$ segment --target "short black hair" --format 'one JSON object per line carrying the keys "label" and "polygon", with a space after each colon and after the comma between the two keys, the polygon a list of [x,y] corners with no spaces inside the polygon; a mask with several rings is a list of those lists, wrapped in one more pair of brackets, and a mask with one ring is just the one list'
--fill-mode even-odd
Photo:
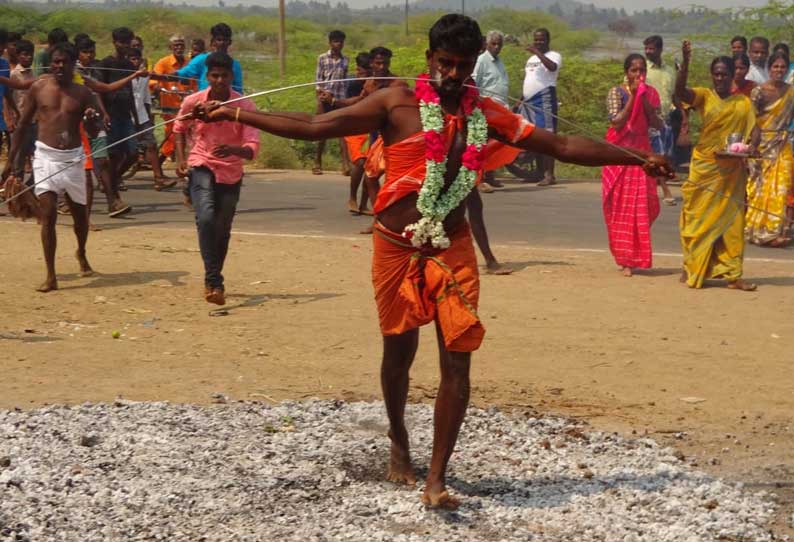
{"label": "short black hair", "polygon": [[641,60],[647,66],[645,57],[638,53],[632,53],[627,56],[624,61],[624,73],[628,72],[632,64],[636,60]]}
{"label": "short black hair", "polygon": [[346,37],[346,35],[343,31],[339,30],[334,30],[328,33],[328,40],[329,42],[334,41],[345,41]]}
{"label": "short black hair", "polygon": [[772,53],[769,57],[767,61],[767,67],[770,68],[774,62],[780,59],[784,60],[787,66],[790,64],[789,55],[782,51],[777,51]]}
{"label": "short black hair", "polygon": [[114,42],[119,42],[121,43],[130,42],[134,36],[133,31],[126,27],[117,27],[112,32],[112,38]]}
{"label": "short black hair", "polygon": [[751,64],[749,57],[747,53],[741,52],[733,55],[734,65],[738,62],[736,61],[741,61],[743,65],[749,68]]}
{"label": "short black hair", "polygon": [[9,36],[7,30],[3,28],[0,28],[0,43],[4,44],[8,42],[8,38]]}
{"label": "short black hair", "polygon": [[756,36],[750,39],[750,46],[754,43],[762,44],[766,49],[769,49],[770,45],[770,43],[768,39],[764,37],[760,36]]}
{"label": "short black hair", "polygon": [[643,45],[652,45],[658,49],[663,49],[663,38],[658,35],[653,35],[648,37],[643,41]]}
{"label": "short black hair", "polygon": [[21,40],[22,40],[22,36],[23,35],[18,32],[8,32],[7,35],[7,43],[15,43]]}
{"label": "short black hair", "polygon": [[532,33],[540,33],[544,34],[549,43],[551,39],[550,35],[550,31],[546,28],[538,28]]}
{"label": "short black hair", "polygon": [[96,48],[96,42],[89,37],[84,38],[76,41],[75,43],[75,47],[78,52],[83,51],[91,50]]}
{"label": "short black hair", "polygon": [[54,57],[55,53],[61,53],[67,56],[72,63],[76,62],[77,56],[74,46],[70,42],[66,41],[62,41],[55,44],[49,49],[50,59]]}
{"label": "short black hair", "polygon": [[135,48],[131,47],[126,50],[125,56],[129,57],[132,56],[142,58],[142,52],[139,48]]}
{"label": "short black hair", "polygon": [[17,53],[29,53],[32,55],[34,52],[34,45],[30,40],[18,39],[15,43]]}
{"label": "short black hair", "polygon": [[470,17],[460,14],[448,14],[441,17],[429,30],[429,47],[432,52],[440,49],[468,56],[478,56],[482,48],[483,37],[478,23]]}
{"label": "short black hair", "polygon": [[140,35],[134,35],[133,38],[133,40],[138,40],[142,45],[144,42]]}
{"label": "short black hair", "polygon": [[219,52],[214,52],[207,56],[205,63],[207,72],[214,68],[221,68],[229,71],[233,71],[233,60],[227,53]]}
{"label": "short black hair", "polygon": [[745,49],[747,49],[748,45],[747,38],[738,34],[731,39],[730,43],[732,44],[738,41],[742,44]]}
{"label": "short black hair", "polygon": [[231,39],[232,37],[232,28],[227,24],[222,22],[215,25],[210,29],[210,33],[212,38],[221,37]]}
{"label": "short black hair", "polygon": [[735,72],[735,65],[734,61],[731,57],[725,56],[716,56],[712,61],[710,67],[710,72],[713,73],[715,66],[719,64],[724,64],[728,70],[731,76],[733,76]]}
{"label": "short black hair", "polygon": [[53,28],[48,34],[47,39],[48,45],[53,46],[59,43],[67,42],[69,41],[67,33],[61,28]]}
{"label": "short black hair", "polygon": [[773,48],[772,49],[773,53],[779,50],[783,51],[787,56],[790,56],[790,51],[789,47],[786,43],[782,42],[775,44]]}
{"label": "short black hair", "polygon": [[85,33],[77,33],[73,38],[73,43],[75,44],[76,48],[80,42],[85,40],[89,38],[89,35]]}
{"label": "short black hair", "polygon": [[371,57],[370,53],[366,52],[360,52],[355,59],[356,65],[361,68],[369,69],[370,65]]}
{"label": "short black hair", "polygon": [[194,45],[200,45],[203,50],[206,46],[205,41],[203,38],[195,38],[191,40],[191,47]]}
{"label": "short black hair", "polygon": [[378,46],[371,49],[369,53],[370,59],[374,59],[374,57],[379,56],[383,56],[391,60],[393,53],[390,49],[382,46]]}

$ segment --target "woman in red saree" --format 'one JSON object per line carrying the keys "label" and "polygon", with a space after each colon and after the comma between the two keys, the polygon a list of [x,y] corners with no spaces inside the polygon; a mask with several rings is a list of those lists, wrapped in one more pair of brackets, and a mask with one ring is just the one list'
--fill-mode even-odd
{"label": "woman in red saree", "polygon": [[[641,166],[609,166],[602,169],[602,205],[609,238],[610,249],[624,276],[631,277],[633,268],[651,268],[652,262],[650,228],[660,211],[655,179],[646,175]],[[613,144],[650,151],[651,147],[648,132],[649,127],[661,127],[662,120],[659,114],[660,100],[658,93],[654,88],[645,84],[646,64],[644,57],[638,54],[630,54],[624,62],[625,79],[623,84],[610,89],[607,101],[610,124],[606,139]]]}

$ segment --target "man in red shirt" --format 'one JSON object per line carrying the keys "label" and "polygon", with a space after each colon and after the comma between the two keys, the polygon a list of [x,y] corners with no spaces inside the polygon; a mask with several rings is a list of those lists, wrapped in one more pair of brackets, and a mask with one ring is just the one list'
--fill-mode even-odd
{"label": "man in red shirt", "polygon": [[[190,120],[179,120],[174,123],[175,145],[177,160],[177,175],[188,178],[188,190],[195,210],[200,249],[205,269],[205,301],[220,305],[225,304],[225,292],[222,271],[229,244],[231,228],[239,197],[243,172],[243,160],[251,160],[256,157],[260,142],[258,129],[234,122],[203,123]],[[209,100],[227,101],[241,96],[231,88],[233,60],[226,53],[216,52],[208,56],[206,62],[209,88],[186,97],[179,112],[180,118],[192,112],[195,106]],[[240,110],[255,111],[256,107],[250,99],[236,101],[233,105],[239,117]],[[186,153],[189,134],[191,147],[190,152]]]}

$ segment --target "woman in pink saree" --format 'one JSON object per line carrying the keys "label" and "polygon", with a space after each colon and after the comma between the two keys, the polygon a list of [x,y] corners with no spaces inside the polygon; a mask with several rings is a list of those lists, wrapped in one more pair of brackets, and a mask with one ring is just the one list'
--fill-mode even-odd
{"label": "woman in pink saree", "polygon": [[[624,276],[630,277],[634,268],[651,268],[652,256],[650,231],[652,223],[659,216],[660,208],[655,179],[646,175],[641,166],[609,166],[602,169],[602,203],[611,252]],[[644,57],[638,54],[630,54],[624,62],[625,79],[623,84],[610,89],[607,101],[610,126],[606,136],[607,141],[618,145],[645,150],[652,150],[648,134],[649,127],[659,128],[663,124],[659,113],[660,99],[657,90],[645,84],[646,64]]]}

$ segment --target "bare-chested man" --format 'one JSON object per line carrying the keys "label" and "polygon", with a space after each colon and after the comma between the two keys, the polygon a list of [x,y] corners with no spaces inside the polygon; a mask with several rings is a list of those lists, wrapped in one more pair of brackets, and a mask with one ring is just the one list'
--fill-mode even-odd
{"label": "bare-chested man", "polygon": [[34,177],[37,183],[34,189],[41,209],[41,237],[47,269],[47,278],[37,291],[47,292],[58,288],[55,270],[57,204],[58,196],[65,193],[74,223],[74,230],[78,244],[77,256],[82,276],[90,276],[93,272],[87,260],[85,250],[88,233],[88,216],[86,212],[86,186],[83,170],[85,158],[80,133],[80,125],[83,120],[93,119],[97,113],[94,94],[86,87],[73,82],[76,53],[72,45],[65,42],[54,45],[50,50],[49,76],[41,78],[31,86],[18,126],[21,136],[15,139],[9,158],[7,169],[13,168],[13,175],[19,179],[23,177],[25,156],[22,143],[35,118],[38,122],[38,132],[33,162]]}
{"label": "bare-chested man", "polygon": [[[196,109],[194,114],[209,121],[236,120],[277,135],[293,139],[316,140],[380,130],[385,144],[386,179],[373,208],[376,216],[372,275],[384,344],[381,378],[392,443],[387,479],[412,485],[417,483],[409,452],[409,439],[404,420],[410,369],[418,346],[419,326],[435,321],[440,358],[441,379],[435,406],[433,452],[422,500],[429,507],[455,508],[460,502],[446,491],[445,474],[469,400],[471,352],[479,347],[485,332],[476,314],[479,291],[477,266],[470,230],[465,220],[466,198],[442,222],[449,244],[448,248],[416,247],[405,235],[407,226],[416,224],[423,216],[416,204],[425,179],[425,152],[437,152],[427,147],[416,94],[406,87],[392,87],[376,92],[353,106],[323,114],[250,112],[210,103]],[[431,27],[426,55],[429,72],[429,84],[438,95],[444,119],[446,165],[441,193],[454,184],[466,157],[468,119],[463,112],[464,84],[469,80],[482,45],[481,29],[473,19],[457,14],[445,15]],[[611,164],[642,165],[653,175],[669,173],[667,160],[636,149],[631,155],[605,144],[574,136],[559,136],[545,130],[535,130],[531,124],[488,98],[477,98],[476,102],[487,120],[489,136],[526,150],[549,155],[561,160],[591,166]]]}

